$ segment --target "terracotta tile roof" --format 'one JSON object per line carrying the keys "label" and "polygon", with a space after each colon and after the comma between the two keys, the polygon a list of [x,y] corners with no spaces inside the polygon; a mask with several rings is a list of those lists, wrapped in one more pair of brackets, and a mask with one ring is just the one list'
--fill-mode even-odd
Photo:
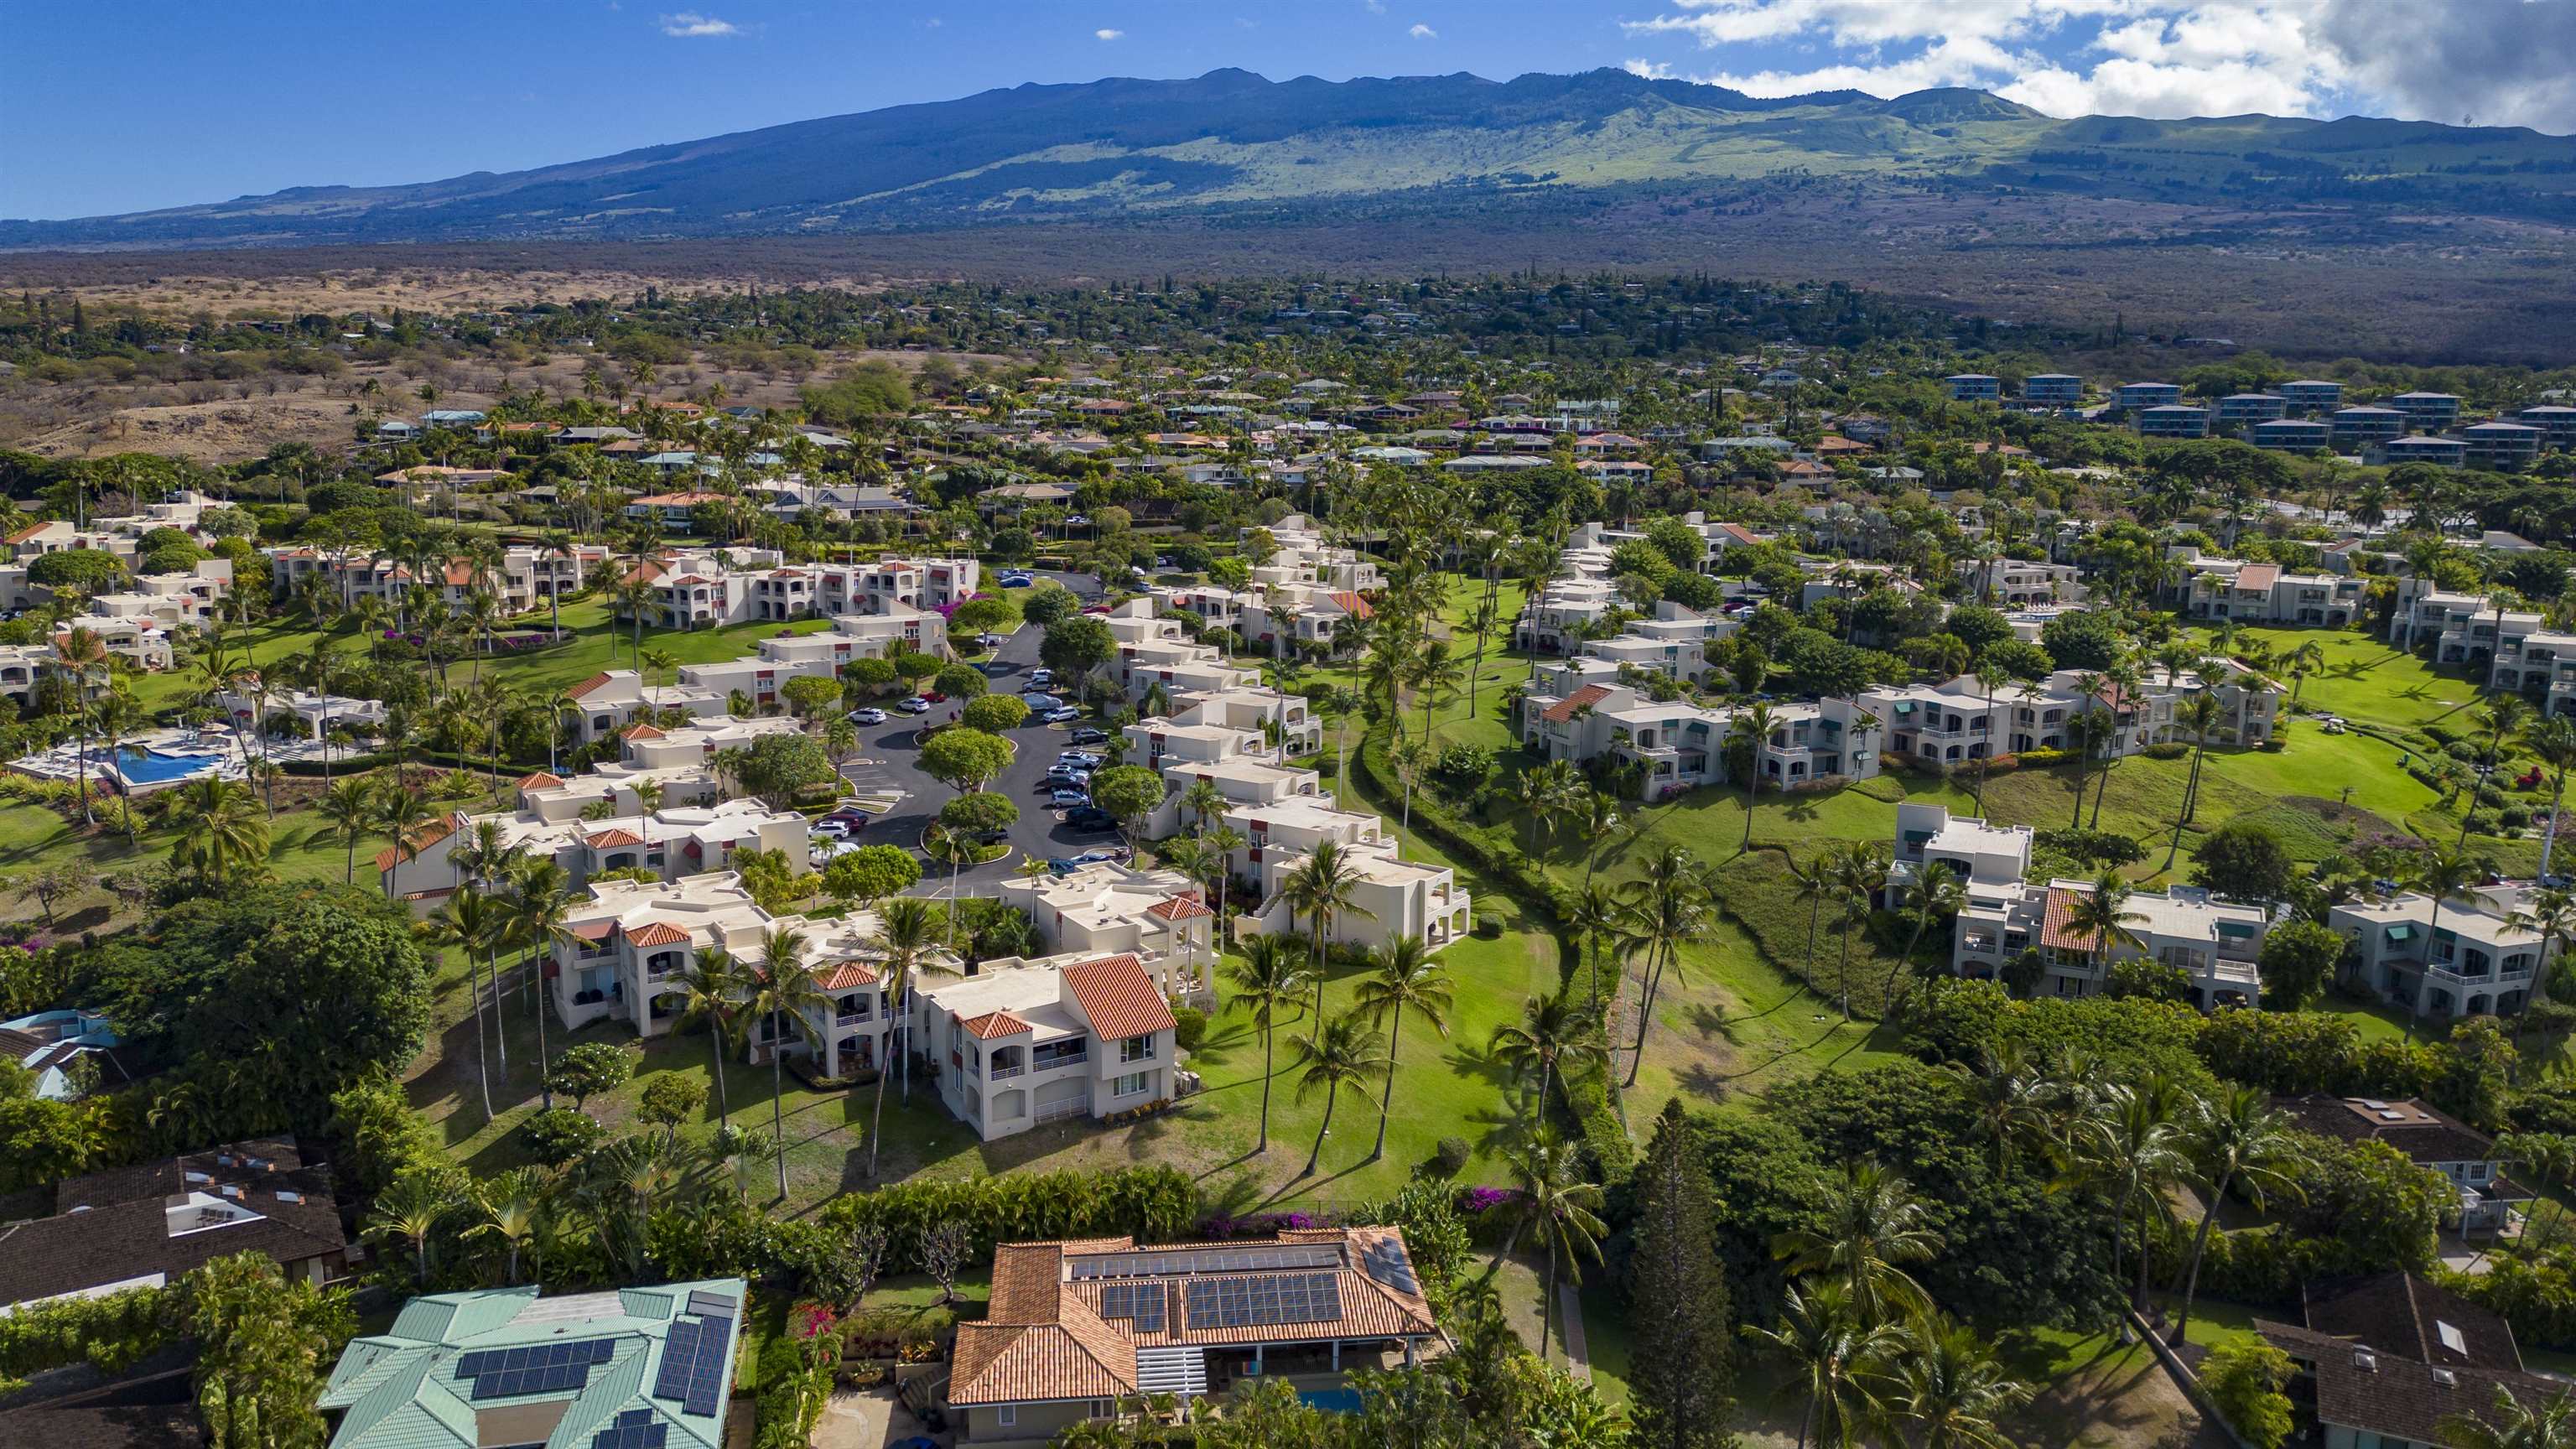
{"label": "terracotta tile roof", "polygon": [[964,1020],[961,1024],[966,1031],[980,1040],[991,1040],[1032,1031],[1029,1023],[1008,1011],[997,1011]]}
{"label": "terracotta tile roof", "polygon": [[1367,600],[1353,591],[1335,591],[1331,595],[1332,600],[1347,613],[1362,619],[1373,617],[1373,608]]}
{"label": "terracotta tile roof", "polygon": [[877,968],[863,962],[847,961],[830,966],[815,976],[817,987],[824,991],[838,991],[877,984],[880,978]]}
{"label": "terracotta tile roof", "polygon": [[1064,968],[1061,979],[1079,1004],[1093,1031],[1104,1038],[1118,1039],[1173,1029],[1176,1023],[1168,1003],[1143,970],[1139,958],[1130,952]]}
{"label": "terracotta tile roof", "polygon": [[1146,913],[1157,918],[1174,922],[1212,915],[1211,911],[1190,894],[1180,892],[1149,908]]}
{"label": "terracotta tile roof", "polygon": [[550,773],[539,771],[526,776],[517,781],[517,787],[522,790],[557,788],[563,786],[565,782],[560,778]]}
{"label": "terracotta tile roof", "polygon": [[689,938],[686,932],[665,922],[652,922],[638,930],[626,933],[628,941],[635,946],[648,948],[686,943]]}
{"label": "terracotta tile roof", "polygon": [[2070,889],[2052,888],[2047,892],[2041,942],[2049,948],[2090,953],[2097,948],[2097,940],[2077,935],[2071,923],[2078,899],[2085,893]]}
{"label": "terracotta tile roof", "polygon": [[601,672],[567,690],[567,697],[576,700],[582,699],[611,682],[611,673]]}
{"label": "terracotta tile roof", "polygon": [[2235,588],[2254,591],[2269,591],[2276,583],[2280,574],[2280,567],[2274,563],[2250,564],[2240,571],[2234,584]]}
{"label": "terracotta tile roof", "polygon": [[17,530],[0,539],[0,544],[14,545],[30,539],[42,533],[50,526],[50,522],[40,522]]}
{"label": "terracotta tile roof", "polygon": [[606,939],[615,933],[618,924],[612,917],[599,920],[579,923],[570,928],[571,934],[580,939],[594,941]]}
{"label": "terracotta tile roof", "polygon": [[641,845],[645,843],[642,836],[622,828],[614,828],[586,838],[586,844],[594,848],[604,849],[625,846]]}
{"label": "terracotta tile roof", "polygon": [[1608,687],[1597,685],[1584,685],[1544,711],[1541,718],[1550,723],[1562,723],[1568,721],[1581,709],[1596,704],[1610,693]]}
{"label": "terracotta tile roof", "polygon": [[667,738],[667,732],[650,724],[640,723],[632,726],[623,732],[623,737],[629,740],[649,740]]}
{"label": "terracotta tile roof", "polygon": [[1752,531],[1737,523],[1722,523],[1718,525],[1720,532],[1736,543],[1747,546],[1758,545],[1761,541]]}
{"label": "terracotta tile roof", "polygon": [[390,845],[376,855],[376,866],[380,873],[393,868],[401,860],[416,857],[426,849],[444,839],[457,829],[456,819],[462,817],[451,817],[438,820],[422,826],[410,837],[407,851]]}

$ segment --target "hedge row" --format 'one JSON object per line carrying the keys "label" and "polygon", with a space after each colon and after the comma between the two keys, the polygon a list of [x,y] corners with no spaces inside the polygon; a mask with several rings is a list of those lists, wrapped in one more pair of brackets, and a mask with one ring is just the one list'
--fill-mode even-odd
{"label": "hedge row", "polygon": [[841,1241],[854,1229],[871,1225],[885,1232],[888,1256],[883,1271],[890,1274],[921,1270],[918,1251],[923,1230],[949,1223],[963,1223],[971,1239],[969,1259],[987,1259],[1000,1242],[1117,1236],[1166,1242],[1189,1235],[1198,1221],[1202,1200],[1191,1176],[1169,1166],[1136,1166],[1099,1171],[1064,1170],[956,1179],[910,1181],[833,1200],[821,1215],[826,1228]]}

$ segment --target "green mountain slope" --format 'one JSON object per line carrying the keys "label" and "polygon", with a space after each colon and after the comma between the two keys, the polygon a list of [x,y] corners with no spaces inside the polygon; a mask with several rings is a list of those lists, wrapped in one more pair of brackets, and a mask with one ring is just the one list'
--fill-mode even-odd
{"label": "green mountain slope", "polygon": [[539,169],[381,188],[315,187],[133,215],[56,222],[0,221],[0,247],[221,245],[562,237],[628,238],[839,233],[1042,219],[1102,219],[1368,197],[1449,199],[1474,190],[1723,183],[1787,172],[1913,186],[2004,187],[2258,209],[2316,202],[2576,220],[2576,142],[2530,131],[2351,118],[2329,122],[2256,116],[2164,121],[2098,116],[2061,122],[1984,92],[1946,88],[1883,100],[1848,91],[1765,101],[1716,87],[1604,71],[1493,82],[1470,76],[1275,82],[1231,69],[1187,80],[1032,86],[720,136]]}

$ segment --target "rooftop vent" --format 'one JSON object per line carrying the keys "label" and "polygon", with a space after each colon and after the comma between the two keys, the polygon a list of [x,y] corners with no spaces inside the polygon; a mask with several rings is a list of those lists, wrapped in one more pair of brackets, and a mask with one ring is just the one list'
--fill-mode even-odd
{"label": "rooftop vent", "polygon": [[2431,1370],[2432,1381],[2438,1386],[2446,1388],[2456,1387],[2458,1382],[2456,1375],[2450,1369],[2437,1367]]}
{"label": "rooftop vent", "polygon": [[2376,1355],[2366,1348],[2355,1348],[2353,1355],[2353,1366],[2361,1372],[2375,1373],[2377,1366]]}
{"label": "rooftop vent", "polygon": [[2437,1335],[2443,1347],[2454,1353],[2466,1356],[2468,1351],[2464,1336],[2457,1327],[2445,1321],[2436,1320]]}

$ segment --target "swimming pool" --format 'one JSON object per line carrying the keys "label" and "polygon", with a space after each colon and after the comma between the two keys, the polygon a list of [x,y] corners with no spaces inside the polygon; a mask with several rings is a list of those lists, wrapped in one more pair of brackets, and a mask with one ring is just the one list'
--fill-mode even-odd
{"label": "swimming pool", "polygon": [[1336,1388],[1299,1390],[1299,1398],[1304,1404],[1320,1411],[1334,1413],[1357,1413],[1361,1407],[1361,1396],[1355,1389]]}
{"label": "swimming pool", "polygon": [[214,755],[176,755],[157,750],[129,747],[120,751],[115,765],[119,775],[130,785],[156,785],[181,780],[218,767],[222,757]]}

